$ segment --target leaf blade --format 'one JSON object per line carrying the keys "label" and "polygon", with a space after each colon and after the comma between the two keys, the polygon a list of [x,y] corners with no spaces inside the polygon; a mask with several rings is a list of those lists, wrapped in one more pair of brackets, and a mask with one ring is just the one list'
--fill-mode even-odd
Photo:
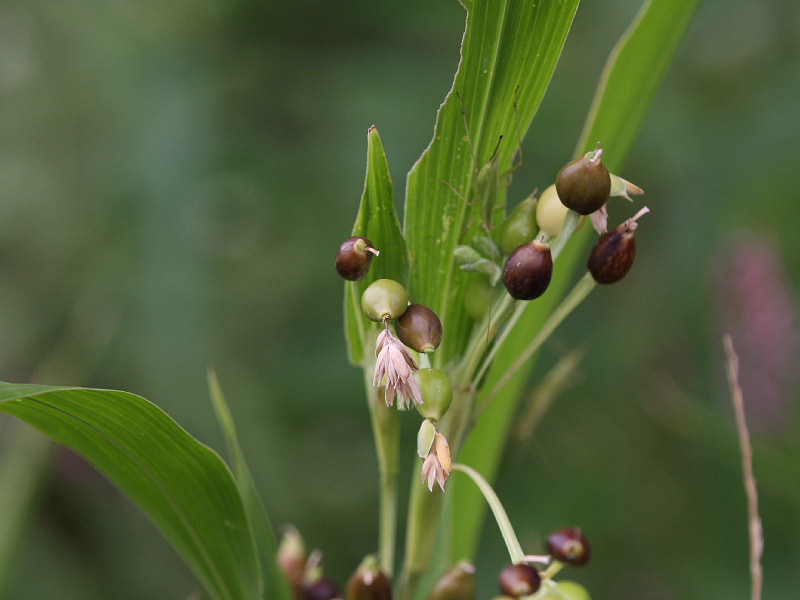
{"label": "leaf blade", "polygon": [[140,506],[183,557],[212,596],[219,600],[248,600],[259,597],[260,580],[253,541],[241,498],[230,471],[218,455],[192,437],[155,405],[136,395],[118,391],[0,383],[0,411],[10,414],[32,425],[53,439],[79,452]]}

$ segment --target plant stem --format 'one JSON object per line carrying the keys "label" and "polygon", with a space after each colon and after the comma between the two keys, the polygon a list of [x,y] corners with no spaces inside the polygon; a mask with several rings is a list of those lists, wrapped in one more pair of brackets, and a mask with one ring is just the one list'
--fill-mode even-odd
{"label": "plant stem", "polygon": [[558,326],[588,295],[597,285],[588,271],[580,280],[549,317],[537,334],[526,347],[489,392],[480,408],[481,411],[496,397],[531,356],[549,337]]}
{"label": "plant stem", "polygon": [[372,373],[375,365],[368,365],[364,367],[366,396],[368,403],[372,428],[378,461],[380,489],[379,494],[379,550],[380,568],[389,576],[393,573],[396,538],[399,447],[399,421],[397,411],[386,406],[383,400],[382,388],[375,388],[372,384]]}
{"label": "plant stem", "polygon": [[453,463],[452,470],[460,471],[468,475],[480,490],[492,511],[507,547],[512,563],[523,563],[525,555],[511,524],[507,514],[498,497],[488,482],[484,479],[482,475],[470,467],[460,463]]}
{"label": "plant stem", "polygon": [[441,515],[441,505],[443,494],[438,490],[430,491],[413,476],[408,517],[403,572],[398,585],[396,596],[397,600],[409,600],[413,598],[420,580],[430,567]]}

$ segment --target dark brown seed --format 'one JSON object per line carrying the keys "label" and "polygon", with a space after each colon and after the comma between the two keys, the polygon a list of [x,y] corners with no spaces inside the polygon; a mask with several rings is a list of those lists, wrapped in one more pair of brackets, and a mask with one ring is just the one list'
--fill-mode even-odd
{"label": "dark brown seed", "polygon": [[548,536],[547,543],[548,551],[554,559],[575,566],[582,566],[588,563],[591,553],[591,548],[589,543],[579,528],[563,528],[553,532]]}
{"label": "dark brown seed", "polygon": [[559,172],[556,179],[556,191],[562,203],[567,207],[583,215],[588,215],[600,209],[608,200],[611,190],[611,181],[609,172],[601,160],[602,150],[598,149],[568,163]]}
{"label": "dark brown seed", "polygon": [[404,313],[396,321],[395,328],[398,338],[407,346],[419,352],[432,352],[440,345],[442,337],[442,324],[436,313],[427,307],[420,304],[410,304]]}
{"label": "dark brown seed", "polygon": [[359,568],[353,575],[348,583],[346,596],[347,600],[391,600],[392,596],[391,591],[391,585],[387,577],[384,572],[380,570],[364,569]]}
{"label": "dark brown seed", "polygon": [[532,566],[525,564],[513,564],[506,567],[501,571],[499,579],[499,588],[502,593],[513,598],[518,598],[530,595],[534,593],[539,589],[541,582],[538,571]]}
{"label": "dark brown seed", "polygon": [[336,257],[336,269],[340,276],[347,280],[355,281],[363,279],[367,273],[373,257],[377,252],[368,238],[360,236],[355,236],[346,240],[340,247]]}
{"label": "dark brown seed", "polygon": [[525,300],[532,300],[542,295],[546,290],[551,280],[553,267],[551,252],[548,244],[537,240],[534,240],[517,248],[509,257],[504,268],[503,281],[510,295],[516,299]]}
{"label": "dark brown seed", "polygon": [[648,212],[648,208],[644,207],[632,217],[613,230],[600,237],[591,251],[588,263],[588,269],[596,281],[601,284],[609,284],[617,282],[625,276],[630,269],[635,259],[636,249],[634,233],[638,225],[637,219]]}

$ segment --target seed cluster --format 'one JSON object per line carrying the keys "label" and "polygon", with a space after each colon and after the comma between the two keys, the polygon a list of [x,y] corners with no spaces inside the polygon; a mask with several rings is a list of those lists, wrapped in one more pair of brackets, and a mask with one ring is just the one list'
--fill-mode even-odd
{"label": "seed cluster", "polygon": [[[566,164],[540,196],[534,192],[518,205],[496,231],[486,226],[485,235],[473,238],[470,245],[457,246],[453,257],[459,268],[474,274],[468,283],[464,300],[466,313],[476,321],[483,319],[497,300],[500,278],[508,295],[506,307],[514,300],[531,301],[545,294],[553,278],[554,256],[567,240],[559,240],[567,215],[572,215],[568,235],[589,215],[596,230],[602,234],[593,246],[587,262],[588,271],[598,284],[619,282],[630,270],[636,254],[634,234],[638,218],[649,211],[646,207],[606,234],[607,203],[612,193],[630,199],[628,193],[641,193],[641,189],[610,173],[602,161],[603,152],[599,144],[595,150]],[[361,290],[361,308],[365,317],[382,327],[377,334],[373,385],[381,389],[386,406],[404,409],[414,406],[423,419],[417,435],[417,454],[423,461],[420,475],[432,493],[437,484],[443,492],[452,467],[465,471],[466,465],[452,465],[448,440],[439,428],[442,417],[447,413],[454,395],[451,364],[445,370],[432,365],[430,356],[441,346],[444,326],[432,308],[411,301],[403,284],[390,278],[377,279],[364,287],[372,261],[380,253],[365,236],[353,236],[342,242],[336,257],[336,272]],[[568,527],[555,530],[547,537],[547,555],[518,557],[518,552],[511,552],[514,562],[500,571],[498,585],[505,600],[532,596],[588,599],[588,592],[576,582],[551,581],[552,573],[565,565],[577,567],[588,564],[592,548],[580,528]],[[338,588],[314,565],[298,569],[298,560],[280,562],[290,578],[297,600],[330,600],[338,595]],[[391,600],[391,585],[388,577],[369,556],[347,583],[345,600]],[[464,562],[455,565],[435,583],[427,600],[476,600],[474,567]],[[530,563],[551,563],[541,572]],[[366,331],[376,332],[374,325]]]}

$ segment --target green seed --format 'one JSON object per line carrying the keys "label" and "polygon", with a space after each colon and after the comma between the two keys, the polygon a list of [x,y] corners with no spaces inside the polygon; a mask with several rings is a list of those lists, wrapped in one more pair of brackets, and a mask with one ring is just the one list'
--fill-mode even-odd
{"label": "green seed", "polygon": [[445,414],[451,403],[453,392],[451,383],[446,373],[438,368],[419,369],[414,375],[419,385],[423,403],[415,405],[421,415],[427,419],[438,420]]}
{"label": "green seed", "polygon": [[503,255],[509,255],[519,246],[534,239],[539,230],[536,221],[537,200],[535,196],[531,195],[517,205],[501,225],[499,229],[499,244]]}
{"label": "green seed", "polygon": [[362,294],[361,303],[362,310],[369,319],[378,322],[395,319],[404,313],[408,305],[408,295],[404,287],[396,281],[389,279],[379,279],[368,286]]}

